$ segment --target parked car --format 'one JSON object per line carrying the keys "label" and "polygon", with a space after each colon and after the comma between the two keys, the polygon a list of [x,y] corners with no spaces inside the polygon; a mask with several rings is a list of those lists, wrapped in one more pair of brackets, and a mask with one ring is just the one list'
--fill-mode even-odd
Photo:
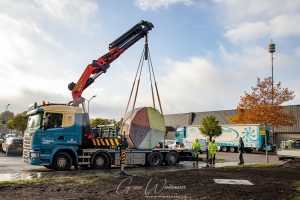
{"label": "parked car", "polygon": [[[172,149],[176,149],[177,146],[175,145],[177,145],[175,140],[165,140],[165,148]],[[155,147],[158,148],[163,148],[163,141],[159,142],[159,144]]]}
{"label": "parked car", "polygon": [[5,139],[6,138],[2,135],[0,135],[0,151],[2,151],[2,144],[4,143]]}
{"label": "parked car", "polygon": [[8,156],[14,154],[18,155],[22,155],[23,151],[23,140],[22,138],[12,137],[8,137],[10,138],[6,138],[5,142],[2,144],[2,148],[5,153],[6,151],[6,155]]}
{"label": "parked car", "polygon": [[16,137],[16,134],[12,133],[8,134],[6,134],[6,138],[15,137]]}
{"label": "parked car", "polygon": [[279,159],[279,160],[292,159],[299,159],[300,157],[300,140],[292,139],[293,140],[281,141],[280,147],[281,148],[277,150],[277,155]]}

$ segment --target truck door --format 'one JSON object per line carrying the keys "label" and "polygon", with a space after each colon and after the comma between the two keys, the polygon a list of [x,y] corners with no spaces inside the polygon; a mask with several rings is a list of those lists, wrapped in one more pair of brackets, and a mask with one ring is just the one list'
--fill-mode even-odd
{"label": "truck door", "polygon": [[57,145],[56,140],[57,142],[57,135],[58,135],[63,131],[62,124],[63,117],[63,113],[46,112],[45,115],[45,120],[43,132],[42,131],[41,149],[50,149],[56,145]]}
{"label": "truck door", "polygon": [[74,130],[73,131],[72,126],[69,127],[65,127],[64,123],[64,118],[66,114],[62,112],[45,112],[45,119],[44,128],[42,134],[41,150],[42,149],[51,149],[55,146],[58,145],[62,145],[69,144],[67,145],[77,144],[78,142],[74,136],[73,134]]}

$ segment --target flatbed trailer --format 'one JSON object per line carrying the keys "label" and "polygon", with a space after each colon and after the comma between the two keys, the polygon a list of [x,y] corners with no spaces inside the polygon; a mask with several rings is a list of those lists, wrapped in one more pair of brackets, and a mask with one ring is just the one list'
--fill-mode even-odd
{"label": "flatbed trailer", "polygon": [[[69,170],[72,166],[84,168],[101,169],[108,169],[112,166],[120,166],[121,151],[120,147],[110,148],[86,148],[82,149],[80,148],[76,151],[66,147],[61,147],[56,150],[51,150],[48,152],[39,151],[35,151],[31,149],[24,148],[23,153],[23,161],[28,163],[32,165],[36,165],[43,166],[49,169],[59,170],[60,171]],[[193,161],[192,151],[190,150],[181,149],[177,150],[165,148],[156,148],[154,149],[144,150],[138,149],[129,149],[123,150],[126,155],[125,165],[145,165],[153,167],[164,165],[174,166],[182,161]]]}
{"label": "flatbed trailer", "polygon": [[[171,166],[173,166],[182,161],[192,161],[192,152],[189,150],[176,150],[156,148],[148,150],[132,149],[128,149],[124,150],[126,154],[126,158],[125,165],[147,165],[153,167],[159,166],[165,164]],[[79,150],[78,161],[78,165],[82,167],[91,167],[101,169],[109,168],[113,165],[118,166],[120,165],[120,155],[121,155],[120,151],[117,147],[116,149],[85,149]],[[97,162],[103,165],[96,165]]]}

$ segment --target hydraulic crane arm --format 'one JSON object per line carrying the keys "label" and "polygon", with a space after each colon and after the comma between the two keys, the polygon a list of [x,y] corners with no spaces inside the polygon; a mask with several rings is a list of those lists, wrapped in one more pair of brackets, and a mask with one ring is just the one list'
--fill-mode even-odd
{"label": "hydraulic crane arm", "polygon": [[154,28],[153,23],[145,21],[141,21],[141,22],[132,27],[132,28],[118,38],[116,40],[109,44],[109,52],[102,56],[97,60],[93,60],[93,62],[87,66],[80,78],[76,84],[73,82],[68,85],[68,89],[72,91],[73,105],[78,105],[83,102],[83,98],[81,96],[83,91],[94,82],[94,80],[100,76],[101,74],[106,72],[112,62],[116,59],[126,50],[142,38],[146,36],[151,29]]}

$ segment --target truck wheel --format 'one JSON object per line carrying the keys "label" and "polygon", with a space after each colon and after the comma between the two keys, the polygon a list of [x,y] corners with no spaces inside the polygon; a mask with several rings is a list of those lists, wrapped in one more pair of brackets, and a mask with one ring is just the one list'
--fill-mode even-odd
{"label": "truck wheel", "polygon": [[61,152],[62,153],[57,153],[54,158],[53,163],[53,169],[57,171],[65,171],[70,170],[70,169],[72,165],[72,160],[71,156],[67,153]]}
{"label": "truck wheel", "polygon": [[227,152],[228,150],[229,149],[225,146],[221,147],[221,149],[223,152]]}
{"label": "truck wheel", "polygon": [[236,152],[236,148],[235,147],[231,147],[230,146],[229,151],[232,153]]}
{"label": "truck wheel", "polygon": [[178,161],[178,157],[176,153],[173,151],[169,152],[168,153],[166,156],[166,164],[170,166],[174,166],[176,165]]}
{"label": "truck wheel", "polygon": [[147,160],[149,165],[149,166],[153,167],[160,166],[162,164],[163,158],[162,154],[159,152],[151,152],[148,156]]}
{"label": "truck wheel", "polygon": [[97,154],[93,157],[92,164],[92,168],[95,169],[107,169],[111,166],[110,165],[109,159],[107,155],[103,153],[99,153]]}

